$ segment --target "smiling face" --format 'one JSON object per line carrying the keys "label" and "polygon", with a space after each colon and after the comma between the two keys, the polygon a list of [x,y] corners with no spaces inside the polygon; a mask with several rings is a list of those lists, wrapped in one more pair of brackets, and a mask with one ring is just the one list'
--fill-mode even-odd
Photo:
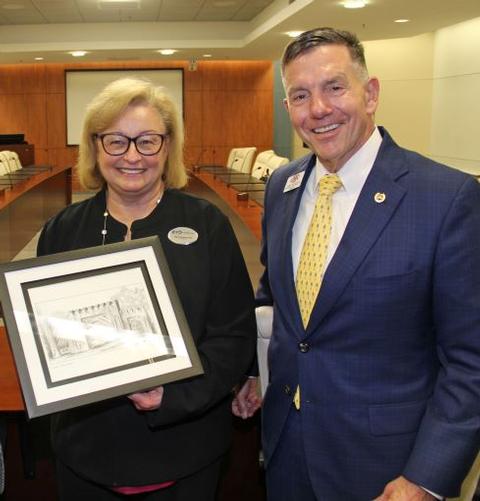
{"label": "smiling face", "polygon": [[379,88],[378,79],[363,77],[363,71],[352,61],[348,48],[342,45],[329,44],[320,46],[305,52],[287,64],[284,70],[284,83],[287,97],[285,102],[292,124],[304,142],[308,144],[325,167],[331,172],[337,172],[361,146],[367,141],[374,128],[374,115],[377,105]]}
{"label": "smiling face", "polygon": [[[150,156],[141,155],[136,149],[133,140],[125,154],[118,156],[113,156],[106,153],[101,144],[101,140],[97,138],[97,160],[100,171],[108,186],[109,190],[122,199],[127,200],[138,199],[139,202],[143,200],[147,201],[154,197],[158,197],[164,188],[162,177],[168,154],[168,135],[161,149],[157,154]],[[116,133],[131,137],[136,137],[143,134],[166,134],[165,125],[157,110],[150,105],[142,104],[135,104],[127,107],[125,111],[102,133]]]}

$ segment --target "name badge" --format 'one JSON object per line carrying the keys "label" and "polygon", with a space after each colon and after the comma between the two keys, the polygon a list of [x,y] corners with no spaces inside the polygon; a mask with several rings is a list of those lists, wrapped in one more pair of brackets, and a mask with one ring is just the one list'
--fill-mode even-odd
{"label": "name badge", "polygon": [[183,245],[189,245],[193,243],[198,240],[198,233],[191,228],[185,227],[177,227],[171,230],[170,230],[167,236],[170,241],[176,244]]}
{"label": "name badge", "polygon": [[289,177],[286,182],[283,192],[285,193],[292,190],[297,188],[300,186],[306,171],[302,171]]}

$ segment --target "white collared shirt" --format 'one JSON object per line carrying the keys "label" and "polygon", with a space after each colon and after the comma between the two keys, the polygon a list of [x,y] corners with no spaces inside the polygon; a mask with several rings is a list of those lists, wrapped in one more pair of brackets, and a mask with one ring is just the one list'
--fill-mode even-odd
{"label": "white collared shirt", "polygon": [[[328,265],[336,250],[342,237],[364,184],[372,168],[380,147],[382,140],[380,133],[376,127],[368,140],[339,170],[336,174],[340,177],[343,186],[332,196],[332,227],[326,264]],[[296,276],[300,256],[303,245],[313,213],[318,193],[318,183],[321,177],[329,173],[317,158],[316,164],[307,182],[300,204],[293,228],[292,239],[292,258],[294,277]]]}

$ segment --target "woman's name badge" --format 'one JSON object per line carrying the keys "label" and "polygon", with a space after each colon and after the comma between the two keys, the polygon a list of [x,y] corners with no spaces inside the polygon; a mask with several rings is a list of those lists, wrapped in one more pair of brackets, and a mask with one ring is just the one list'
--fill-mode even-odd
{"label": "woman's name badge", "polygon": [[285,193],[292,190],[297,188],[300,186],[306,171],[302,171],[289,177],[286,182],[283,192]]}
{"label": "woman's name badge", "polygon": [[169,240],[176,244],[183,245],[189,245],[193,243],[198,240],[198,233],[191,228],[185,227],[177,227],[171,230],[170,230],[167,236]]}

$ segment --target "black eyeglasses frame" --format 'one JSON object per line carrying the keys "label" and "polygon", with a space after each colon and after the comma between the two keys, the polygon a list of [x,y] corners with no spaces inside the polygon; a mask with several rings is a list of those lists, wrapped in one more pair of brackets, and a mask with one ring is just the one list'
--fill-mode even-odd
{"label": "black eyeglasses frame", "polygon": [[[125,155],[128,151],[132,142],[134,143],[136,151],[140,154],[144,156],[154,156],[160,152],[165,142],[165,138],[166,138],[168,134],[153,133],[149,133],[141,134],[135,137],[130,137],[123,134],[117,133],[105,133],[101,134],[94,134],[93,137],[100,140],[103,149],[105,153],[111,156],[118,156]],[[110,153],[106,148],[104,142],[104,138],[107,136],[120,136],[128,140],[127,148],[123,152],[114,154]],[[157,136],[161,137],[161,142],[159,147],[157,151],[153,153],[144,153],[139,150],[137,144],[138,139],[147,136]]]}

